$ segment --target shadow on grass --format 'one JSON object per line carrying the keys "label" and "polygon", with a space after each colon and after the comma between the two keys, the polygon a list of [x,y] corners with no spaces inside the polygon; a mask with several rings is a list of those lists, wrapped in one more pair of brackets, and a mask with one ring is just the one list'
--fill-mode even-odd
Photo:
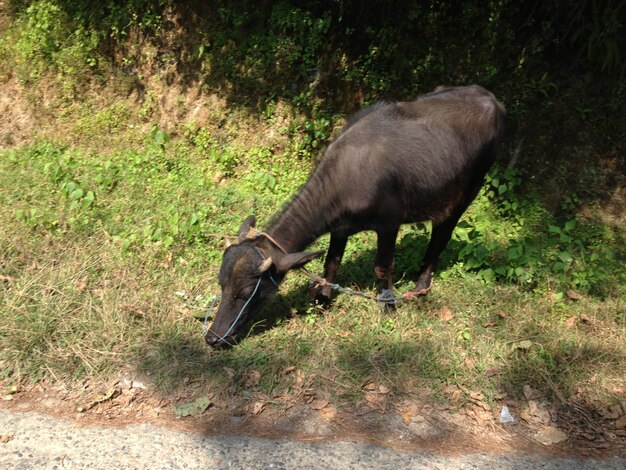
{"label": "shadow on grass", "polygon": [[[294,357],[301,358],[317,348],[315,343],[306,338],[292,339],[292,333],[283,327],[287,319],[295,315],[306,315],[316,312],[310,300],[308,280],[304,277],[291,290],[277,297],[264,308],[254,324],[250,326],[247,336],[237,347],[230,351],[209,351],[202,340],[198,323],[199,340],[182,338],[174,329],[171,336],[155,340],[156,347],[150,354],[141,356],[138,364],[139,370],[152,373],[158,383],[162,383],[166,389],[175,387],[186,377],[202,377],[214,379],[223,376],[225,367],[241,372],[246,369],[257,367],[268,367],[275,372],[292,364]],[[561,360],[569,364],[564,370],[571,371],[572,360],[582,367],[604,354],[615,358],[619,350],[596,351],[592,349],[581,351],[576,344],[568,344],[562,341],[552,351],[544,347],[511,367],[502,386],[507,390],[519,390],[524,383],[547,380],[551,387],[561,390],[567,380],[557,370]],[[422,364],[414,363],[411,370],[417,374],[431,377],[447,377],[453,371],[449,368],[442,368],[433,358],[435,354],[431,345],[393,343],[381,336],[382,346],[365,341],[374,349],[367,351],[345,351],[345,358],[352,354],[364,357],[386,349],[393,359],[381,361],[393,369],[416,355],[429,358],[427,368]],[[373,272],[375,249],[363,249],[357,256],[346,261],[339,270],[336,282],[352,288],[376,292],[376,282]],[[423,231],[419,230],[405,235],[398,243],[395,279],[416,279],[429,236]],[[459,252],[472,242],[451,240],[441,259],[439,271],[448,269],[454,264]],[[542,344],[542,331],[528,332],[527,337],[539,338],[535,343]],[[532,370],[545,370],[544,376],[532,378]],[[263,334],[269,331],[276,333],[274,339],[265,339]],[[510,282],[496,281],[492,285],[512,286]],[[436,354],[446,356],[445,350],[439,350]],[[367,362],[356,360],[354,364],[362,363],[368,368]],[[283,335],[285,341],[279,341],[275,337]],[[300,275],[292,272],[291,276]]]}
{"label": "shadow on grass", "polygon": [[[272,396],[293,386],[293,379],[285,376],[285,371],[293,368],[304,371],[314,393],[337,404],[350,405],[363,398],[365,384],[373,381],[387,386],[397,400],[422,396],[424,391],[440,404],[448,399],[445,389],[447,383],[466,391],[477,391],[493,397],[503,392],[509,398],[523,400],[522,388],[526,385],[540,391],[544,397],[577,415],[601,419],[596,406],[591,402],[577,402],[575,407],[570,407],[570,399],[581,387],[593,387],[593,377],[613,367],[617,374],[623,369],[626,358],[618,346],[595,341],[579,342],[560,338],[557,326],[549,329],[532,328],[525,334],[533,339],[529,348],[511,347],[498,374],[488,377],[481,372],[466,372],[457,351],[450,351],[450,342],[436,334],[406,339],[396,334],[377,331],[355,331],[353,336],[324,339],[323,334],[303,335],[301,331],[283,333],[266,337],[248,338],[233,349],[221,351],[210,350],[199,337],[167,336],[159,338],[141,355],[135,356],[135,365],[138,371],[149,375],[164,395],[171,395],[196,384],[200,386],[196,393],[211,393],[237,401],[257,395]],[[257,381],[250,381],[250,374],[257,370],[260,375]],[[512,343],[505,336],[503,343]]]}

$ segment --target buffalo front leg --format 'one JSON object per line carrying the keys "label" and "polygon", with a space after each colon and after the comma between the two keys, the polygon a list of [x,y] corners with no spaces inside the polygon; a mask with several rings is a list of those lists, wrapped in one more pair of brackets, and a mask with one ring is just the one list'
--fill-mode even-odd
{"label": "buffalo front leg", "polygon": [[427,294],[431,287],[432,279],[432,273],[440,255],[447,245],[460,216],[452,216],[439,223],[433,222],[431,238],[425,254],[424,259],[416,284],[416,288],[407,295],[410,297],[419,297]]}
{"label": "buffalo front leg", "polygon": [[[395,245],[399,226],[383,231],[377,231],[377,251],[375,261],[375,267],[374,271],[379,283],[379,297],[383,303],[386,297],[393,297],[393,276]],[[385,307],[393,307],[393,303],[385,303]]]}
{"label": "buffalo front leg", "polygon": [[325,307],[327,307],[330,303],[332,287],[328,284],[334,283],[335,276],[336,272],[340,265],[345,249],[347,241],[347,237],[343,236],[339,236],[335,234],[331,234],[330,243],[324,266],[324,278],[327,282],[322,285],[317,285],[313,287],[312,291],[315,301]]}

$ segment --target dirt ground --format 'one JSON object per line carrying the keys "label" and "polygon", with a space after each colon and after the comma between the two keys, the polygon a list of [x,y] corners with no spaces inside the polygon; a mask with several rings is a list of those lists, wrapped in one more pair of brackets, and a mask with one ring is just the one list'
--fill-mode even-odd
{"label": "dirt ground", "polygon": [[[454,393],[450,403],[437,405],[430,398],[412,402],[395,398],[383,385],[367,384],[366,400],[350,406],[339,406],[316,398],[314,392],[296,380],[293,387],[281,396],[270,397],[257,393],[241,396],[217,397],[203,392],[202,387],[193,386],[173,396],[166,396],[146,382],[134,380],[127,375],[106,383],[81,382],[67,386],[41,381],[34,385],[9,385],[7,379],[0,381],[0,389],[4,391],[0,407],[14,411],[36,411],[71,420],[80,426],[100,425],[122,427],[129,424],[149,423],[168,428],[209,435],[241,435],[272,439],[289,439],[313,442],[351,440],[380,445],[407,451],[428,451],[446,455],[461,455],[470,451],[504,455],[519,452],[565,456],[626,457],[626,403],[591,412],[576,404],[549,407],[529,390],[525,390],[527,399],[523,404],[509,401],[492,408],[480,395],[473,394],[454,403]],[[515,420],[513,424],[500,424],[501,405],[506,404]]]}

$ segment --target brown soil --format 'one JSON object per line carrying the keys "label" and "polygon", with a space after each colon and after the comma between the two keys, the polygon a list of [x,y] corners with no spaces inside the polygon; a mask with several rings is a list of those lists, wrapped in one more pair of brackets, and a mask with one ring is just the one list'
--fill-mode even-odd
{"label": "brown soil", "polygon": [[2,82],[0,89],[0,123],[0,149],[16,146],[30,139],[36,129],[35,117],[35,113],[31,104],[23,97],[18,85],[13,81]]}
{"label": "brown soil", "polygon": [[[482,452],[493,454],[507,454],[518,452],[601,457],[626,456],[625,403],[607,409],[604,418],[577,405],[547,409],[545,404],[531,398],[523,403],[506,402],[516,420],[515,424],[503,425],[499,423],[501,405],[492,408],[476,393],[454,404],[436,405],[429,399],[416,401],[396,400],[384,386],[366,385],[366,399],[354,405],[339,406],[316,398],[313,392],[289,393],[272,397],[253,392],[246,396],[210,397],[211,405],[197,416],[177,417],[174,410],[175,405],[191,402],[202,395],[202,387],[189,387],[188,391],[174,396],[167,396],[155,390],[150,384],[122,378],[113,382],[96,384],[91,382],[77,383],[70,387],[41,381],[36,385],[10,386],[7,378],[0,385],[5,394],[0,407],[14,411],[36,411],[71,420],[82,426],[121,426],[146,423],[184,431],[212,435],[243,435],[272,439],[290,439],[308,441],[355,440],[410,451],[427,451],[448,455]],[[541,443],[537,433],[550,427],[559,429],[568,436],[563,442],[546,445]]]}

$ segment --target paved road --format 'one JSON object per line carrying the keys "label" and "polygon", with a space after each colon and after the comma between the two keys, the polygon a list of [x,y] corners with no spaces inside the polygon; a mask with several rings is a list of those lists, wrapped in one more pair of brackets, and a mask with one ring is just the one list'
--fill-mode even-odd
{"label": "paved road", "polygon": [[626,469],[626,459],[613,459],[604,461],[571,459],[546,459],[526,455],[498,456],[475,454],[452,458],[422,452],[408,453],[377,446],[348,442],[314,444],[282,440],[275,441],[236,436],[210,437],[165,429],[150,425],[133,425],[120,429],[100,427],[79,427],[71,422],[36,413],[17,413],[0,409],[0,435],[14,437],[6,443],[0,443],[0,469],[61,469],[65,468],[114,469],[357,469],[465,469],[492,468],[515,469],[541,468],[552,469]]}

